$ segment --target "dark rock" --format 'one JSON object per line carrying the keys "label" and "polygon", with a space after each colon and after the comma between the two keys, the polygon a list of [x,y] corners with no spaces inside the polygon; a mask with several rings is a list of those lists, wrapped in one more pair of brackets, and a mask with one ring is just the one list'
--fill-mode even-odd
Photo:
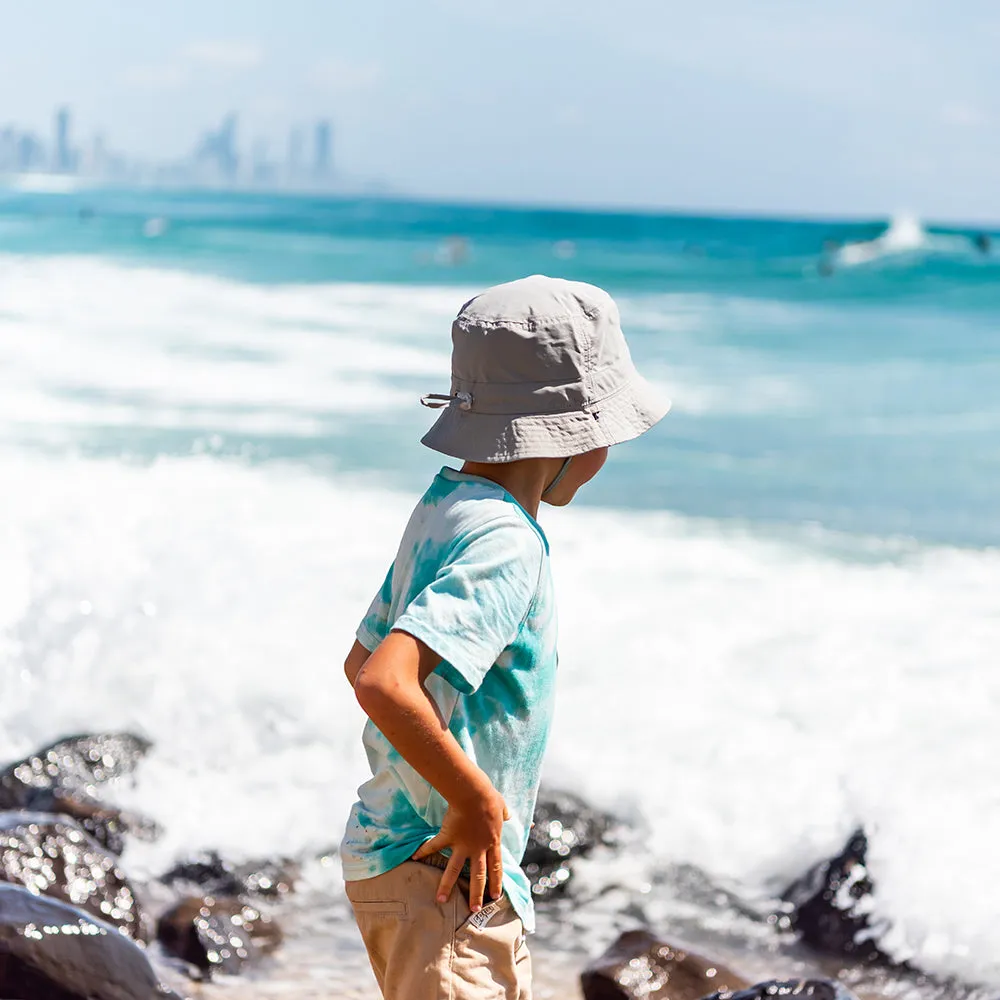
{"label": "dark rock", "polygon": [[33,812],[42,812],[67,816],[72,819],[106,849],[117,856],[123,852],[127,835],[146,841],[154,840],[161,832],[159,826],[150,819],[114,808],[82,794],[45,790],[40,790],[31,796],[29,809]]}
{"label": "dark rock", "polygon": [[858,829],[852,835],[842,852],[830,861],[820,863],[786,889],[782,896],[791,906],[790,923],[803,942],[820,952],[855,962],[890,965],[896,964],[877,945],[869,917],[872,910],[874,885],[866,866],[867,839],[863,830]]}
{"label": "dark rock", "polygon": [[151,820],[123,812],[98,801],[95,796],[96,785],[130,774],[151,745],[147,741],[128,732],[98,735],[79,735],[62,740],[21,761],[10,765],[0,775],[0,809],[53,813],[71,817],[110,852],[121,855],[127,834],[148,840],[158,835],[159,830]]}
{"label": "dark rock", "polygon": [[745,988],[750,984],[732,971],[683,947],[661,941],[645,930],[634,930],[623,933],[608,950],[585,969],[580,978],[585,1000],[697,1000],[713,990],[731,991]]}
{"label": "dark rock", "polygon": [[59,901],[34,895],[22,887],[0,883],[0,995],[7,1000],[180,1000],[179,996],[160,983],[142,950],[115,928]]}
{"label": "dark rock", "polygon": [[718,991],[703,1000],[768,1000],[772,997],[790,996],[815,998],[815,1000],[857,1000],[856,996],[841,984],[830,980],[808,980],[770,981],[757,984],[747,989],[735,992],[727,991]]}
{"label": "dark rock", "polygon": [[171,886],[184,885],[200,889],[203,893],[215,896],[248,896],[270,898],[282,896],[292,891],[299,874],[298,866],[288,858],[275,861],[254,861],[236,864],[223,860],[217,852],[207,852],[180,863],[161,876],[159,881]]}
{"label": "dark rock", "polygon": [[148,936],[143,914],[131,885],[113,857],[77,825],[67,819],[50,815],[18,812],[0,813],[0,881],[25,886],[29,891],[64,901],[114,925],[132,938],[144,941]]}
{"label": "dark rock", "polygon": [[96,785],[121,777],[132,772],[150,747],[149,741],[130,733],[113,733],[72,736],[59,741],[20,762],[12,764],[0,773],[0,809],[33,809],[32,798],[39,791],[79,793],[93,798]]}
{"label": "dark rock", "polygon": [[238,899],[205,897],[186,898],[160,918],[156,936],[166,950],[207,975],[215,971],[231,974],[239,973],[246,964],[275,949],[282,940],[281,929],[272,919],[253,906]]}
{"label": "dark rock", "polygon": [[532,893],[536,899],[554,896],[564,891],[572,875],[570,862],[573,857],[587,855],[596,845],[614,843],[613,831],[617,827],[614,817],[594,809],[578,796],[567,792],[543,789],[539,792],[522,866],[531,884]]}

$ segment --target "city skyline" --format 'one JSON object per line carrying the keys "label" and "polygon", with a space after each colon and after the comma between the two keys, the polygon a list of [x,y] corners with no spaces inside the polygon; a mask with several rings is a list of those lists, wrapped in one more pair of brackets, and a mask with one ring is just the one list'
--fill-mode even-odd
{"label": "city skyline", "polygon": [[[16,122],[0,122],[0,177],[39,174],[98,181],[312,190],[330,189],[340,180],[335,168],[333,124],[331,118],[320,118],[310,123],[293,123],[283,145],[266,136],[254,135],[250,140],[241,140],[239,111],[228,111],[218,124],[195,136],[187,153],[161,160],[137,157],[113,146],[104,131],[89,131],[83,139],[77,133],[73,108],[67,103],[54,108],[49,135]],[[285,152],[272,153],[272,145]]]}
{"label": "city skyline", "polygon": [[887,215],[901,210],[944,221],[1000,219],[1000,191],[994,181],[1000,157],[1000,11],[986,0],[946,6],[935,0],[843,0],[833,8],[781,0],[711,0],[683,5],[644,0],[571,6],[564,0],[432,0],[416,5],[396,0],[351,7],[314,0],[248,0],[238,5],[201,0],[125,5],[109,0],[52,0],[44,5],[14,4],[5,13],[6,47],[0,65],[0,122],[17,120],[51,141],[53,107],[71,102],[81,138],[103,130],[107,149],[123,149],[142,163],[177,161],[231,112],[239,112],[240,147],[246,162],[306,162],[316,120],[336,115],[336,175],[357,188],[356,178],[377,177],[391,190],[444,199],[832,215]]}

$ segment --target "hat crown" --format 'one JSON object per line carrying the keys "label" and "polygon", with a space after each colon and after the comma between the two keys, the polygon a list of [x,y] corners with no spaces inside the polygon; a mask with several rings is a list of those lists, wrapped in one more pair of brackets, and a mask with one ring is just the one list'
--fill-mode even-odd
{"label": "hat crown", "polygon": [[586,401],[585,385],[594,371],[628,359],[628,351],[620,327],[618,311],[613,299],[603,290],[589,284],[544,276],[535,275],[488,289],[462,306],[452,326],[453,353],[452,358],[453,389],[465,389],[484,384],[552,384],[579,383],[583,397],[575,400],[577,405]]}

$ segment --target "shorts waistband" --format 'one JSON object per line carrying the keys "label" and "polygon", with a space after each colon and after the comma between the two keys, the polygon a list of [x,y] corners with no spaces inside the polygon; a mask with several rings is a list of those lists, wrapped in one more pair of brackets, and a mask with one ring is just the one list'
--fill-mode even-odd
{"label": "shorts waistband", "polygon": [[[450,862],[450,857],[440,852],[435,853],[419,858],[411,856],[410,860],[420,863],[426,864],[440,869],[445,870]],[[463,867],[459,877],[468,880],[471,878],[471,870],[468,860]]]}

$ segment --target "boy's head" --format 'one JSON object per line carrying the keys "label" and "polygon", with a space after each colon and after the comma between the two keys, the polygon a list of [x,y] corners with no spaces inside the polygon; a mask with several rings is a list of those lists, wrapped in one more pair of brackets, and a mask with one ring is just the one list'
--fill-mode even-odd
{"label": "boy's head", "polygon": [[531,459],[564,459],[581,456],[562,468],[562,479],[550,487],[544,499],[556,505],[566,504],[578,488],[598,472],[610,446],[639,436],[664,416],[670,407],[636,371],[621,329],[617,306],[607,292],[588,284],[536,275],[487,289],[462,307],[452,326],[453,349],[451,391],[448,396],[424,396],[425,405],[445,407],[441,415],[422,440],[428,447],[468,462],[498,464]]}

